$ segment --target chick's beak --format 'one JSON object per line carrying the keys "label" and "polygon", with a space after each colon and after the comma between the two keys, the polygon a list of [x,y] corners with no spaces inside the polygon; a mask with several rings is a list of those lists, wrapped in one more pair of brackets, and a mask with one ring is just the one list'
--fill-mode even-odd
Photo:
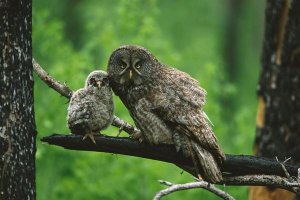
{"label": "chick's beak", "polygon": [[101,81],[97,81],[96,83],[99,88],[101,87],[102,83]]}

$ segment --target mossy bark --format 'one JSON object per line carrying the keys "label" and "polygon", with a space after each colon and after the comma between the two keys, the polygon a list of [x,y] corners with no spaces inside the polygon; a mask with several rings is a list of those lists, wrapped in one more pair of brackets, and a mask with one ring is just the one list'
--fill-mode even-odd
{"label": "mossy bark", "polygon": [[35,141],[36,133],[34,116],[33,97],[32,55],[31,34],[32,30],[31,17],[32,4],[31,0],[4,0],[0,2],[0,29],[1,27],[0,36],[1,40],[0,47],[0,127],[0,199],[10,200],[31,199],[35,199],[36,194],[35,187],[35,159],[36,145]]}

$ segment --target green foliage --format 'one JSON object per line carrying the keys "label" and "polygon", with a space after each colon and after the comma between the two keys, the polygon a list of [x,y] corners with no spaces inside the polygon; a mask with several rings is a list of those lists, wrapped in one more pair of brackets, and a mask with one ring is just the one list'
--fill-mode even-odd
{"label": "green foliage", "polygon": [[[33,52],[36,59],[49,73],[62,82],[66,82],[74,90],[83,86],[85,78],[89,72],[95,69],[106,69],[108,58],[111,52],[120,45],[127,44],[138,44],[144,46],[150,50],[163,62],[191,74],[208,91],[208,100],[205,109],[214,125],[214,129],[222,146],[226,153],[237,154],[251,154],[255,125],[256,103],[255,91],[259,66],[259,54],[261,47],[262,26],[263,17],[262,2],[256,1],[244,0],[241,6],[241,15],[238,20],[237,33],[237,49],[235,53],[237,69],[234,74],[230,74],[229,66],[224,65],[224,45],[227,20],[228,1],[193,0],[189,1],[169,0],[162,1],[154,0],[122,0],[118,1],[98,0],[86,0],[78,1],[67,0],[39,1],[33,0]],[[192,181],[192,177],[186,173],[181,174],[181,170],[175,166],[169,164],[138,158],[100,153],[69,151],[56,147],[44,145],[38,142],[37,151],[37,200],[53,199],[57,200],[70,199],[74,200],[113,199],[151,199],[158,190],[165,188],[156,181],[160,179],[166,180],[176,183],[182,183]],[[35,110],[38,133],[38,140],[42,137],[54,133],[69,133],[66,123],[67,100],[56,93],[35,77]],[[174,193],[164,199],[219,199],[213,195],[201,189]],[[118,98],[115,96],[116,115],[132,124],[129,114]],[[247,187],[226,187],[225,189],[238,199],[245,199],[247,194]],[[111,127],[102,132],[109,135],[117,135],[117,128]],[[234,76],[234,81],[229,81],[229,76]]]}

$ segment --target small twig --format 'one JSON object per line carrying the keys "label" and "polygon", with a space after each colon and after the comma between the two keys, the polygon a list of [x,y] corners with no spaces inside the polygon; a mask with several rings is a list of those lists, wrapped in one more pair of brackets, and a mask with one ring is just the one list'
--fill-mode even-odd
{"label": "small twig", "polygon": [[[284,164],[285,163],[291,159],[291,158],[286,159],[285,161],[281,162],[279,160],[277,157],[277,156],[275,157],[277,161],[281,166],[285,174],[288,179],[291,179],[291,177]],[[300,191],[299,185],[295,187],[292,187],[292,188],[295,193],[299,193]]]}
{"label": "small twig", "polygon": [[280,162],[278,158],[277,159],[277,155],[275,158],[278,163],[279,163],[285,174],[287,178],[290,178],[290,175],[286,169],[284,165],[285,164],[282,164],[288,161],[289,159],[286,160],[282,163],[283,162]]}
{"label": "small twig", "polygon": [[[73,93],[73,91],[65,84],[66,83],[62,84],[58,81],[57,81],[52,77],[33,59],[32,61],[34,72],[38,75],[41,80],[45,82],[48,86],[56,91],[63,96],[69,99],[70,99]],[[141,132],[138,129],[116,116],[114,116],[112,124],[114,126],[120,128],[129,134],[133,134],[137,132]]]}
{"label": "small twig", "polygon": [[197,188],[201,188],[205,189],[222,198],[226,200],[234,200],[234,198],[230,195],[224,191],[220,189],[209,183],[202,180],[203,181],[189,183],[181,184],[173,184],[169,182],[165,181],[158,181],[162,184],[169,186],[169,188],[162,190],[157,193],[153,199],[154,200],[160,200],[162,197],[177,191],[192,189]]}
{"label": "small twig", "polygon": [[166,181],[162,180],[158,180],[159,183],[166,186],[173,186],[173,183]]}
{"label": "small twig", "polygon": [[139,133],[140,131],[140,130],[133,126],[132,126],[128,123],[116,116],[114,116],[113,120],[112,125],[117,127],[119,128],[119,132],[118,136],[120,134],[122,130],[123,130],[129,134],[132,135],[130,134]]}
{"label": "small twig", "polygon": [[284,164],[288,162],[290,159],[291,161],[291,157],[288,158],[282,162]]}

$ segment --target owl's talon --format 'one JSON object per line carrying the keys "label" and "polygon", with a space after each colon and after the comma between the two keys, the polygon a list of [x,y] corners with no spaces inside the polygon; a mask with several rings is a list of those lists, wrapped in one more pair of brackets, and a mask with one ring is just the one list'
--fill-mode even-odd
{"label": "owl's talon", "polygon": [[144,139],[140,131],[138,131],[134,132],[132,135],[131,133],[131,138],[137,140],[141,143],[145,140]]}
{"label": "owl's talon", "polygon": [[198,177],[198,181],[202,181],[203,179],[201,175],[196,176]]}
{"label": "owl's talon", "polygon": [[90,138],[93,143],[96,144],[96,142],[94,138],[94,135],[91,133],[87,134],[85,134],[82,140],[85,140],[86,138]]}

